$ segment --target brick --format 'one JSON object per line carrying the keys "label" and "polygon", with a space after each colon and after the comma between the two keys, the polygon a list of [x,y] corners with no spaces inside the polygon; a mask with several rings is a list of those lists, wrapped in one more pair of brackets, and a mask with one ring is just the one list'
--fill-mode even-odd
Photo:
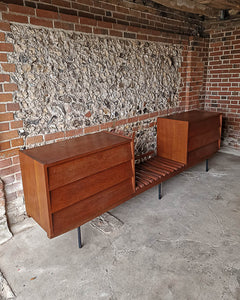
{"label": "brick", "polygon": [[94,14],[101,15],[105,15],[105,11],[102,9],[96,8],[94,7],[90,7],[90,12]]}
{"label": "brick", "polygon": [[85,17],[80,17],[80,24],[88,25],[97,26],[97,21],[93,19],[83,18]]}
{"label": "brick", "polygon": [[4,168],[8,167],[12,165],[12,162],[10,158],[6,158],[8,159],[1,159],[0,162],[0,169],[3,168]]}
{"label": "brick", "polygon": [[27,137],[27,142],[26,140],[27,144],[27,145],[39,143],[43,142],[43,137],[44,136],[40,135],[39,136]]}
{"label": "brick", "polygon": [[76,23],[79,23],[80,18],[77,16],[73,15],[59,14],[59,18],[64,21]]}
{"label": "brick", "polygon": [[66,30],[74,30],[74,24],[61,22],[57,21],[54,21],[54,27],[56,28],[60,28]]}
{"label": "brick", "polygon": [[57,133],[46,134],[45,137],[45,141],[56,140],[54,139],[64,138],[64,132],[55,132]]}
{"label": "brick", "polygon": [[13,83],[7,83],[9,84],[4,84],[4,91],[7,92],[12,92],[18,90],[18,88],[17,84]]}
{"label": "brick", "polygon": [[11,129],[18,129],[23,127],[23,121],[14,121],[10,123]]}
{"label": "brick", "polygon": [[83,4],[86,4],[90,6],[93,6],[94,4],[93,0],[77,0],[76,2]]}
{"label": "brick", "polygon": [[13,120],[13,113],[1,113],[0,116],[0,122],[9,121]]}
{"label": "brick", "polygon": [[92,27],[80,25],[76,24],[75,26],[75,30],[78,31],[88,33],[92,33]]}
{"label": "brick", "polygon": [[12,131],[2,132],[0,134],[0,140],[3,141],[11,140],[11,139],[19,137],[18,132],[17,130],[10,130]]}
{"label": "brick", "polygon": [[72,8],[82,11],[86,11],[89,12],[90,10],[88,5],[84,5],[76,3],[72,3]]}
{"label": "brick", "polygon": [[6,112],[6,105],[4,104],[0,104],[0,112]]}
{"label": "brick", "polygon": [[8,141],[6,142],[1,142],[0,145],[0,151],[1,151],[5,150],[10,149],[10,142]]}
{"label": "brick", "polygon": [[121,119],[123,120],[119,120],[114,123],[116,124],[114,125],[119,126],[127,124],[128,120],[129,119]]}
{"label": "brick", "polygon": [[9,130],[9,123],[0,123],[0,132]]}
{"label": "brick", "polygon": [[52,0],[52,4],[57,6],[70,7],[71,7],[70,1],[58,0]]}
{"label": "brick", "polygon": [[58,19],[59,17],[58,13],[53,11],[49,11],[40,9],[37,9],[36,12],[36,16],[42,18],[54,19]]}
{"label": "brick", "polygon": [[13,52],[14,50],[13,44],[7,43],[0,43],[0,51],[5,52]]}
{"label": "brick", "polygon": [[94,28],[93,33],[96,34],[104,35],[108,35],[108,30],[106,29]]}
{"label": "brick", "polygon": [[5,185],[10,184],[14,182],[15,182],[15,176],[14,175],[10,175],[3,178],[5,179],[3,181]]}
{"label": "brick", "polygon": [[122,37],[123,36],[122,32],[114,30],[110,30],[109,34],[112,36]]}
{"label": "brick", "polygon": [[22,176],[20,171],[19,173],[15,174],[15,177],[17,181],[22,181]]}
{"label": "brick", "polygon": [[20,107],[18,103],[8,103],[7,106],[7,110],[10,111],[17,111],[21,108]]}
{"label": "brick", "polygon": [[7,5],[3,3],[0,3],[0,11],[7,11]]}
{"label": "brick", "polygon": [[19,138],[17,139],[11,140],[11,145],[13,148],[16,147],[23,146],[24,145],[23,138]]}
{"label": "brick", "polygon": [[22,23],[26,23],[24,24],[28,23],[28,17],[26,16],[14,14],[8,13],[2,13],[2,19],[5,20],[12,22]]}
{"label": "brick", "polygon": [[63,14],[76,15],[77,17],[77,10],[70,9],[60,8],[59,8],[59,12]]}
{"label": "brick", "polygon": [[7,62],[8,61],[7,56],[7,54],[5,53],[0,53],[0,61],[3,62]]}
{"label": "brick", "polygon": [[15,64],[7,63],[3,63],[5,64],[1,64],[2,66],[3,71],[8,72],[15,72],[16,68],[15,69]]}
{"label": "brick", "polygon": [[[2,93],[4,94],[0,94],[0,102],[11,102],[13,99],[12,94],[8,93]],[[1,74],[0,77],[1,78]],[[9,76],[8,74],[7,76]],[[1,82],[1,79],[0,80]]]}
{"label": "brick", "polygon": [[124,32],[124,36],[125,38],[136,39],[136,34],[134,33]]}
{"label": "brick", "polygon": [[8,7],[10,12],[12,12],[28,15],[35,15],[35,9],[30,7],[22,6],[13,4],[9,4]]}
{"label": "brick", "polygon": [[113,128],[114,126],[114,122],[108,122],[100,125],[100,129],[103,130],[110,128]]}
{"label": "brick", "polygon": [[71,137],[81,135],[83,134],[83,130],[81,127],[80,129],[70,130],[71,131],[66,131],[66,137]]}
{"label": "brick", "polygon": [[0,41],[5,41],[5,33],[4,32],[0,32]]}
{"label": "brick", "polygon": [[118,30],[123,31],[127,30],[127,26],[126,25],[118,24],[113,24],[113,29],[114,29]]}
{"label": "brick", "polygon": [[18,155],[19,151],[16,147],[15,149],[8,150],[0,152],[0,158],[6,158]]}
{"label": "brick", "polygon": [[97,126],[93,126],[84,128],[84,134],[92,133],[95,132],[99,131],[99,125],[95,125]]}
{"label": "brick", "polygon": [[50,5],[39,3],[38,6],[38,8],[44,10],[49,11],[53,11],[57,12],[58,10],[58,8],[56,6]]}
{"label": "brick", "polygon": [[115,11],[115,6],[111,4],[107,3],[102,3],[102,8],[109,11]]}
{"label": "brick", "polygon": [[0,30],[7,31],[11,31],[10,24],[6,22],[1,22],[0,20]]}
{"label": "brick", "polygon": [[30,23],[33,25],[41,26],[46,27],[53,28],[53,22],[48,20],[44,20],[33,17],[30,18]]}
{"label": "brick", "polygon": [[102,21],[98,21],[97,24],[97,26],[105,28],[110,28],[108,29],[112,28],[112,23]]}
{"label": "brick", "polygon": [[19,155],[11,158],[12,160],[12,164],[19,164],[20,162]]}
{"label": "brick", "polygon": [[147,40],[148,39],[147,35],[137,34],[137,39],[142,40]]}
{"label": "brick", "polygon": [[95,15],[87,12],[78,11],[78,15],[79,17],[83,17],[91,19],[95,19],[93,18],[97,19],[97,16],[93,16]]}

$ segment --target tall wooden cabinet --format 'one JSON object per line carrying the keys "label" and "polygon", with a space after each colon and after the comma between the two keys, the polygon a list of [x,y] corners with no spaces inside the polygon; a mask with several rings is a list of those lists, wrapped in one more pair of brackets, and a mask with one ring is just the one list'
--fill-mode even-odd
{"label": "tall wooden cabinet", "polygon": [[221,134],[222,116],[220,113],[201,111],[189,111],[168,116],[164,118],[158,118],[157,125],[157,155],[166,158],[183,163],[188,167],[197,163],[200,161],[208,158],[220,148]]}
{"label": "tall wooden cabinet", "polygon": [[134,151],[132,139],[122,137],[109,133],[101,132],[65,141],[31,149],[20,151],[20,158],[26,207],[27,213],[35,219],[47,233],[50,238],[54,237],[79,226],[125,201],[130,198],[135,191]]}

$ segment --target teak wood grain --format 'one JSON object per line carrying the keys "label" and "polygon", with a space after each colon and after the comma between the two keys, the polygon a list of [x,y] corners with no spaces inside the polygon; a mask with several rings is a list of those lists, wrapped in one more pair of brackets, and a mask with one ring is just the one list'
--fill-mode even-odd
{"label": "teak wood grain", "polygon": [[220,148],[222,116],[220,113],[201,111],[190,111],[188,112],[180,113],[161,118],[158,119],[157,126],[157,150],[158,156],[174,160],[186,164],[185,169],[203,160],[208,158]]}
{"label": "teak wood grain", "polygon": [[157,156],[146,160],[150,153],[140,155],[140,159],[145,160],[139,164],[135,165],[134,150],[134,135],[132,138],[120,136],[112,133],[102,132],[77,138],[62,142],[20,151],[20,159],[26,207],[28,215],[32,216],[47,233],[50,238],[57,236],[81,225],[152,187],[178,174],[187,168],[203,160],[208,158],[220,148],[222,118],[222,114],[200,111],[193,111],[171,115],[165,118],[158,118],[157,125]]}
{"label": "teak wood grain", "polygon": [[[116,205],[122,201],[121,197],[131,197],[135,190],[135,179],[133,149],[133,140],[102,131],[101,133],[89,135],[59,143],[38,147],[32,149],[20,151],[21,166],[23,177],[23,184],[27,213],[34,218],[47,233],[50,238],[72,229],[93,218]],[[68,210],[73,212],[75,217],[69,217]],[[124,189],[124,193],[119,191],[118,186]],[[88,201],[92,206],[91,208],[87,205]],[[109,200],[104,201],[103,197]],[[74,211],[77,207],[78,211]]]}

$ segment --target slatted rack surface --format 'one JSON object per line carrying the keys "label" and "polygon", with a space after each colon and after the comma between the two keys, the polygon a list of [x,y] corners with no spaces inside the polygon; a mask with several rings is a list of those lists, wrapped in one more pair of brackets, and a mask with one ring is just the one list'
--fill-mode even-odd
{"label": "slatted rack surface", "polygon": [[143,190],[141,189],[146,189],[150,188],[155,185],[168,179],[179,173],[184,169],[185,165],[182,163],[167,159],[159,156],[155,156],[155,157],[135,165],[135,171],[136,189],[136,193],[138,193]]}

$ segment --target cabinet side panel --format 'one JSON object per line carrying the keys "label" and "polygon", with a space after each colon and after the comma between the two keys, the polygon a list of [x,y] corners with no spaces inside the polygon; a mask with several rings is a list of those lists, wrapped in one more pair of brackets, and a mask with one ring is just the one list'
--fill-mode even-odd
{"label": "cabinet side panel", "polygon": [[41,223],[39,223],[43,229],[47,232],[48,236],[48,237],[52,237],[53,230],[52,229],[52,217],[50,213],[50,198],[48,188],[47,168],[43,165],[36,161],[34,161],[34,165],[36,181],[36,185],[35,187],[38,199],[39,211],[39,212]]}
{"label": "cabinet side panel", "polygon": [[24,194],[24,198],[26,207],[27,214],[40,224],[41,223],[40,216],[40,211],[37,192],[36,191],[36,176],[34,166],[34,160],[29,157],[21,152],[19,152],[20,162],[22,177]]}
{"label": "cabinet side panel", "polygon": [[163,118],[158,118],[157,125],[157,155],[166,158],[183,163],[187,163],[187,156],[188,134],[188,122],[182,121]]}
{"label": "cabinet side panel", "polygon": [[135,192],[135,161],[134,146],[134,140],[135,134],[134,134],[131,141],[130,146],[131,144],[131,152],[132,156],[131,160],[132,168],[132,184],[133,192]]}
{"label": "cabinet side panel", "polygon": [[219,150],[221,145],[221,141],[222,127],[222,114],[219,115],[219,121],[220,119],[219,124],[220,122],[219,129],[219,135],[220,137],[218,141],[218,150]]}

